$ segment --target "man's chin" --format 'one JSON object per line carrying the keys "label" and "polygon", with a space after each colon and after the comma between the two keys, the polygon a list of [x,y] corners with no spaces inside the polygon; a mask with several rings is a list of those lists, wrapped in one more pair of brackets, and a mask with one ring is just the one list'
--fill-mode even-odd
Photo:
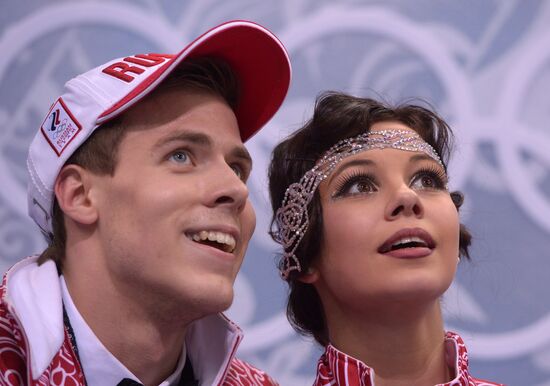
{"label": "man's chin", "polygon": [[231,289],[219,291],[219,292],[212,294],[212,296],[203,297],[202,301],[197,305],[200,310],[204,312],[204,315],[219,313],[223,312],[229,309],[233,302],[234,298],[234,292],[232,286]]}

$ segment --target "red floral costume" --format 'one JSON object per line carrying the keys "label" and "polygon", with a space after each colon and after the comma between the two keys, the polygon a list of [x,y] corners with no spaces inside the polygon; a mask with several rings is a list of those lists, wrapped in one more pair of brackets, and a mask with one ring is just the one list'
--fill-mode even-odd
{"label": "red floral costume", "polygon": [[[83,372],[73,349],[64,324],[59,279],[54,262],[49,261],[40,266],[36,265],[36,257],[30,257],[18,263],[5,274],[0,289],[0,386],[45,385],[76,386],[85,385]],[[192,363],[199,364],[194,366],[195,375],[199,380],[199,385],[250,386],[277,385],[277,383],[265,373],[234,357],[238,345],[242,339],[242,333],[239,327],[220,314],[205,317],[195,322],[189,327],[186,342],[187,351]]]}
{"label": "red floral costume", "polygon": [[[362,362],[340,351],[333,346],[329,344],[326,348],[325,352],[318,361],[318,367],[317,376],[313,386],[375,386],[374,377],[374,370]],[[451,332],[446,332],[446,338],[447,360],[453,364],[453,368],[456,375],[452,381],[434,386],[504,386],[501,384],[475,378],[469,373],[468,364],[468,356],[466,348],[462,339],[458,334]]]}

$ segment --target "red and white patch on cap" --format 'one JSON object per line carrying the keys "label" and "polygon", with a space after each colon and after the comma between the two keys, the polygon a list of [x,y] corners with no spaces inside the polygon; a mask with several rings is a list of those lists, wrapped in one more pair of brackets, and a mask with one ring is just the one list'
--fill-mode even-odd
{"label": "red and white patch on cap", "polygon": [[63,151],[74,138],[81,131],[81,125],[74,117],[61,98],[59,98],[53,105],[45,119],[41,127],[41,130],[46,139],[58,156],[60,156]]}

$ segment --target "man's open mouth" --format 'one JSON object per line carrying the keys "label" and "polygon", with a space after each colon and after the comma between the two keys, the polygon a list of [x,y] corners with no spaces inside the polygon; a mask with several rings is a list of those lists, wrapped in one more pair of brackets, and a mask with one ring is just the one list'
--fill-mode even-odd
{"label": "man's open mouth", "polygon": [[227,233],[216,231],[208,231],[205,230],[190,234],[187,236],[195,242],[213,247],[227,253],[231,253],[235,250],[236,242],[235,238],[231,235]]}

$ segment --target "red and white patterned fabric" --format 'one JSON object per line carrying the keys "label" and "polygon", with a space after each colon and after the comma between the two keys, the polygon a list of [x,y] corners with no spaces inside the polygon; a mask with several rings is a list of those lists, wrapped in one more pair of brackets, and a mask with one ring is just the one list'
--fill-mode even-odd
{"label": "red and white patterned fabric", "polygon": [[[313,386],[375,386],[374,377],[374,370],[361,361],[354,358],[340,351],[333,346],[329,344],[318,362],[317,376]],[[449,382],[434,386],[505,386],[502,384],[483,380],[475,378],[469,373],[468,364],[468,354],[464,342],[458,334],[451,332],[447,332],[445,336],[447,345],[447,360],[451,363],[453,363],[455,378]]]}
{"label": "red and white patterned fabric", "polygon": [[[62,321],[62,307],[58,276],[53,262],[48,262],[38,267],[35,257],[30,257],[17,264],[5,274],[0,289],[0,386],[44,386],[48,385],[71,386],[85,386],[84,376],[66,329]],[[238,345],[242,339],[242,333],[236,325],[220,314],[207,317],[193,323],[186,338],[186,345],[198,379],[200,386],[266,386],[279,385],[265,373],[234,357]],[[202,343],[201,350],[192,350],[196,345]],[[9,280],[16,275],[13,285]],[[41,306],[33,309],[37,303]]]}

